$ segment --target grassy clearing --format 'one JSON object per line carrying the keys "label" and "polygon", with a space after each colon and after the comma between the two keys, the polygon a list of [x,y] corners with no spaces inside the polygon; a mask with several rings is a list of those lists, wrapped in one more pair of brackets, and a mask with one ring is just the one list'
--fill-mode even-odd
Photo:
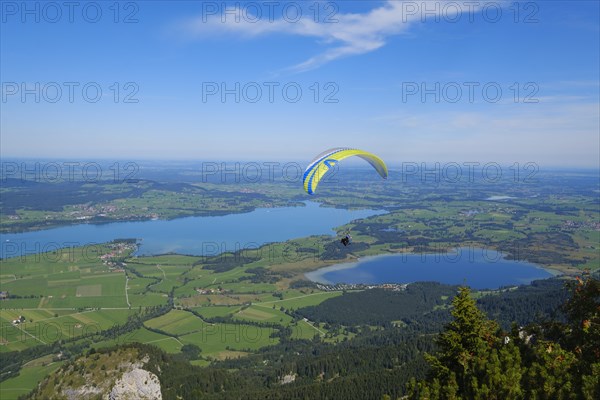
{"label": "grassy clearing", "polygon": [[199,332],[180,337],[181,342],[186,343],[194,344],[200,347],[204,356],[215,356],[219,353],[227,350],[242,351],[255,351],[262,347],[275,344],[279,341],[279,339],[270,337],[275,331],[274,329],[242,324],[204,324]]}
{"label": "grassy clearing", "polygon": [[205,322],[190,312],[178,310],[171,310],[170,312],[164,315],[145,322],[145,326],[163,331],[173,335],[183,335],[195,332],[201,330]]}
{"label": "grassy clearing", "polygon": [[259,307],[263,307],[272,308],[273,304],[277,307],[283,307],[287,309],[293,310],[304,307],[318,304],[330,298],[339,296],[343,293],[340,291],[336,292],[318,292],[306,294],[281,300],[274,300],[257,303],[255,305]]}
{"label": "grassy clearing", "polygon": [[285,326],[291,323],[292,319],[290,316],[279,310],[279,308],[274,309],[270,308],[251,306],[252,307],[245,308],[235,313],[234,316],[235,319],[252,321],[259,322],[265,322],[276,323],[281,324]]}
{"label": "grassy clearing", "polygon": [[241,306],[205,306],[203,307],[197,307],[191,308],[196,312],[203,316],[205,318],[221,317],[225,317],[229,315],[233,315],[235,313],[240,310]]}
{"label": "grassy clearing", "polygon": [[182,345],[180,341],[170,336],[165,335],[150,331],[144,328],[140,328],[140,329],[130,332],[117,338],[96,343],[94,343],[93,347],[100,348],[136,342],[141,343],[154,345],[170,353],[179,353]]}
{"label": "grassy clearing", "polygon": [[305,321],[301,320],[296,323],[291,325],[292,332],[291,339],[312,339],[316,335],[321,337],[321,333],[312,325]]}

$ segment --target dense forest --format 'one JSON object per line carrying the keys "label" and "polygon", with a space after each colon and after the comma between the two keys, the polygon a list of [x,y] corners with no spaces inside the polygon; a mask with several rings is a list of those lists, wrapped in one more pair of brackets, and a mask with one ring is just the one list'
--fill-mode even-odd
{"label": "dense forest", "polygon": [[[349,292],[341,296],[327,300],[316,306],[307,307],[297,310],[296,314],[314,321],[347,326],[362,325],[388,325],[393,321],[400,321],[408,325],[421,324],[426,325],[449,320],[449,315],[446,309],[450,304],[451,298],[456,292],[457,287],[431,282],[420,282],[408,285],[405,291],[393,291],[378,289],[360,292]],[[504,329],[509,329],[513,322],[522,325],[532,321],[553,318],[563,319],[559,306],[565,302],[568,296],[564,280],[559,278],[535,281],[528,285],[486,293],[479,292],[477,304],[489,317],[497,320]]]}
{"label": "dense forest", "polygon": [[470,296],[469,288],[462,288],[453,301],[452,320],[437,338],[438,351],[433,355],[425,355],[431,368],[426,379],[418,383],[413,379],[410,384],[409,397],[416,399],[600,399],[600,281],[589,276],[572,284],[572,295],[562,308],[566,315],[566,322],[552,321],[520,328],[515,325],[510,333],[502,332],[495,321],[487,319]]}
{"label": "dense forest", "polygon": [[[565,283],[557,278],[506,291],[495,296],[479,295],[477,301],[468,288],[421,283],[404,292],[387,292],[378,290],[351,293],[295,312],[327,319],[334,300],[351,308],[358,308],[354,338],[333,345],[316,336],[313,340],[291,340],[282,335],[282,342],[242,359],[215,361],[209,367],[190,366],[189,360],[198,355],[197,349],[188,349],[180,354],[168,354],[152,346],[129,344],[149,356],[146,368],[159,377],[164,399],[394,399],[409,396],[411,399],[541,399],[548,398],[594,399],[600,396],[600,281],[589,276]],[[68,362],[27,398],[41,398],[51,385],[66,386],[65,380],[59,376],[73,370]],[[379,314],[374,320],[368,320],[366,310],[370,304],[379,308],[399,308],[397,314]],[[401,298],[411,306],[426,300],[431,314],[425,317],[419,317],[421,310],[399,307]],[[389,324],[389,318],[406,317],[408,322],[426,318],[430,323]],[[503,329],[501,321],[528,319],[531,322],[524,326],[513,323],[510,329]],[[90,350],[85,358],[96,352],[112,352],[121,347]],[[551,313],[544,299],[561,302]],[[352,313],[340,313],[340,318],[330,323],[346,322]],[[518,311],[506,313],[506,308],[515,307]],[[500,316],[498,320],[489,319],[488,315]],[[381,301],[388,301],[387,307],[381,307]],[[443,299],[451,292],[448,304]],[[376,324],[387,319],[388,324]]]}

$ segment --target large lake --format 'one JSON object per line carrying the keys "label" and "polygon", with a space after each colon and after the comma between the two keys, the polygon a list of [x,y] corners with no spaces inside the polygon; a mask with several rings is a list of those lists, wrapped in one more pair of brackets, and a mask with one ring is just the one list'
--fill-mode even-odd
{"label": "large lake", "polygon": [[314,202],[305,202],[305,207],[260,208],[248,213],[220,216],[188,217],[170,220],[158,220],[135,222],[119,222],[96,225],[92,224],[82,224],[31,232],[1,235],[0,257],[10,257],[25,254],[34,254],[54,250],[58,248],[71,248],[75,246],[107,242],[119,238],[132,238],[143,239],[137,255],[149,255],[173,252],[194,255],[213,255],[218,252],[233,251],[240,249],[255,248],[266,243],[279,242],[312,235],[330,235],[335,233],[332,229],[354,220],[384,213],[380,210],[348,210],[323,207]]}
{"label": "large lake", "polygon": [[477,289],[493,289],[504,286],[526,284],[534,280],[550,277],[554,274],[538,266],[527,262],[504,259],[502,254],[496,251],[469,247],[456,249],[452,252],[435,254],[403,254],[366,257],[357,262],[340,264],[320,269],[306,274],[307,278],[313,281],[327,284],[346,283],[378,284],[387,283],[409,283],[419,281],[435,281],[447,284],[466,284]]}

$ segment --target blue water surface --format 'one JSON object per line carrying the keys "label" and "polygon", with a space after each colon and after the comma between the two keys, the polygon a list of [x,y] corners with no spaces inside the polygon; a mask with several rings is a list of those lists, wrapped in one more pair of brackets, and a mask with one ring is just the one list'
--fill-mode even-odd
{"label": "blue water surface", "polygon": [[465,284],[477,289],[493,289],[504,286],[527,284],[534,280],[552,277],[553,273],[534,264],[517,260],[506,260],[501,253],[491,250],[469,247],[457,249],[450,253],[426,254],[404,254],[367,257],[354,263],[340,264],[320,269],[306,274],[307,278],[317,282],[332,284],[343,283],[381,284],[386,283],[409,283],[419,281],[434,281],[447,284]]}
{"label": "blue water surface", "polygon": [[1,235],[0,257],[10,257],[26,254],[35,254],[62,248],[67,248],[111,241],[120,238],[132,238],[143,239],[137,255],[151,255],[172,252],[194,255],[212,255],[216,253],[241,249],[255,248],[266,243],[279,242],[312,235],[329,235],[334,234],[333,228],[354,220],[384,213],[380,210],[350,210],[322,207],[316,202],[305,202],[305,207],[260,208],[247,213],[218,216],[188,217],[169,220],[158,220],[134,222],[119,222],[95,225],[91,224],[82,224],[31,232]]}

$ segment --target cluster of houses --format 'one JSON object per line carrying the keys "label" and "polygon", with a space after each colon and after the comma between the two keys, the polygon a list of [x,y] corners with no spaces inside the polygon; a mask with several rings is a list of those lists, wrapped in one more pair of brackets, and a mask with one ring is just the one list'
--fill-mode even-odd
{"label": "cluster of houses", "polygon": [[396,291],[401,291],[405,290],[408,284],[384,283],[386,284],[333,284],[335,285],[317,283],[316,287],[321,290],[326,291],[356,290],[382,289]]}
{"label": "cluster of houses", "polygon": [[220,294],[227,293],[228,291],[221,288],[213,289],[207,289],[199,288],[195,288],[196,292],[203,295],[208,294]]}
{"label": "cluster of houses", "polygon": [[126,251],[133,250],[137,249],[137,244],[133,243],[119,242],[111,245],[112,248],[110,252],[101,255],[100,258],[104,264],[108,266],[112,272],[122,272],[124,271],[122,267],[127,265],[126,263],[119,261],[114,260],[118,258],[123,255]]}
{"label": "cluster of houses", "polygon": [[587,230],[600,230],[600,222],[592,220],[581,222],[570,220],[566,220],[561,227],[565,230],[580,230],[578,229]]}
{"label": "cluster of houses", "polygon": [[114,205],[103,205],[99,206],[79,205],[75,205],[74,208],[78,209],[69,213],[72,216],[76,216],[76,219],[88,219],[96,215],[101,216],[106,216],[107,213],[114,213],[119,209]]}
{"label": "cluster of houses", "polygon": [[[121,217],[118,219],[134,219],[145,218],[158,219],[159,215],[156,213],[144,213],[140,214],[130,213],[120,216],[114,215],[122,211],[118,206],[110,204],[106,205],[100,205],[96,206],[84,205],[74,205],[75,211],[69,212],[69,215],[77,220],[84,220],[91,219],[95,217]],[[141,210],[148,211],[147,207]]]}

